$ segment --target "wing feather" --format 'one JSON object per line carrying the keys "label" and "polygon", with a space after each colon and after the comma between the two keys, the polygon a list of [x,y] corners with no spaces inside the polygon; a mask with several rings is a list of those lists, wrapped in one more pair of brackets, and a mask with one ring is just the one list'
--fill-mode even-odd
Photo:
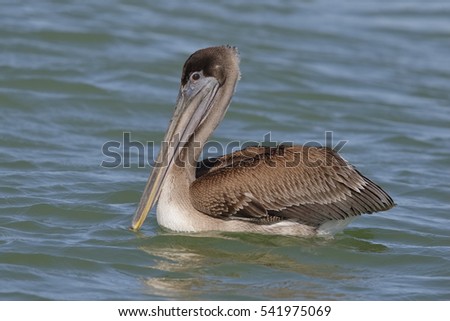
{"label": "wing feather", "polygon": [[197,178],[190,187],[191,202],[196,209],[208,215],[225,219],[249,219],[264,224],[268,224],[281,220],[291,220],[316,227],[330,220],[338,220],[362,214],[386,210],[394,206],[392,198],[377,185],[362,175],[351,165],[331,149],[306,146],[251,147],[213,160],[205,161],[197,173]]}

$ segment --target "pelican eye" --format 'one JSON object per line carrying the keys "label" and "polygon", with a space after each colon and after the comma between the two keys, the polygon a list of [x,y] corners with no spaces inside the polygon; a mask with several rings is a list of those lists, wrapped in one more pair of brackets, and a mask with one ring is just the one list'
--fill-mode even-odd
{"label": "pelican eye", "polygon": [[196,81],[200,79],[201,77],[200,73],[198,72],[193,72],[195,73],[192,73],[190,78],[192,79],[190,80]]}

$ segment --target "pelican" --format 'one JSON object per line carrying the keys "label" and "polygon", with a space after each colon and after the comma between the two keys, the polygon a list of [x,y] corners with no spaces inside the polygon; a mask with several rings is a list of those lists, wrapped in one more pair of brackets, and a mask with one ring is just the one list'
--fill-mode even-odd
{"label": "pelican", "polygon": [[204,144],[223,118],[230,103],[240,76],[238,49],[231,46],[219,46],[198,50],[188,58],[183,67],[179,92],[174,113],[152,172],[148,180],[130,228],[138,231],[155,203],[159,203],[156,212],[158,224],[170,230],[181,232],[224,231],[306,236],[333,235],[344,228],[354,218],[362,214],[388,210],[394,206],[392,198],[376,184],[361,174],[350,164],[330,148],[306,146],[251,147],[214,159],[198,162]]}

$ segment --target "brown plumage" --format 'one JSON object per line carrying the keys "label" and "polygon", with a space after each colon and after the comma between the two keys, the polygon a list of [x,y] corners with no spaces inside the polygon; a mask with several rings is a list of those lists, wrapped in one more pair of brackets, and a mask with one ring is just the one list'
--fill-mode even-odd
{"label": "brown plumage", "polygon": [[197,172],[197,178],[189,188],[191,204],[201,212],[222,219],[238,219],[249,220],[261,224],[269,224],[283,220],[290,220],[314,227],[318,227],[327,221],[344,219],[352,216],[386,210],[394,206],[393,200],[377,185],[362,175],[352,166],[331,149],[305,146],[295,146],[289,147],[280,146],[276,147],[252,147],[209,161],[204,161]]}

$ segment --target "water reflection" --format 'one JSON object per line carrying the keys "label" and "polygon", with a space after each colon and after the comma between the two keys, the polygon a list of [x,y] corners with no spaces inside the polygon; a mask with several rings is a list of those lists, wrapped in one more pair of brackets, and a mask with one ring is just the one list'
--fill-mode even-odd
{"label": "water reflection", "polygon": [[327,284],[331,282],[337,282],[354,278],[337,267],[322,263],[319,254],[315,249],[321,247],[316,241],[290,237],[243,234],[230,234],[202,235],[204,236],[161,234],[148,239],[140,249],[155,258],[155,264],[151,267],[159,272],[156,276],[145,279],[145,284],[150,294],[172,299],[243,299],[254,300],[267,299],[271,300],[294,299],[328,299],[332,300],[345,298],[345,294],[338,292],[330,293]]}

